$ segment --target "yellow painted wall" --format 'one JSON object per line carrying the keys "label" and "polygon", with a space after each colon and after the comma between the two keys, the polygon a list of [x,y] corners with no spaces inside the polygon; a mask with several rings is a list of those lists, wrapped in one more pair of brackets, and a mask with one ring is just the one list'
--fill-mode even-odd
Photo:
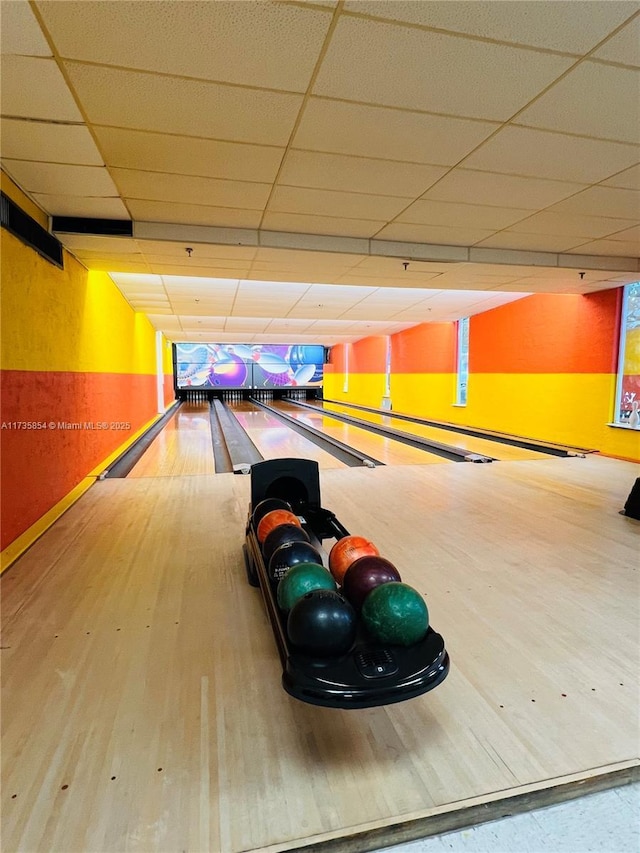
{"label": "yellow painted wall", "polygon": [[324,375],[323,386],[323,393],[325,398],[340,401],[346,401],[374,407],[380,407],[384,396],[385,378],[383,374],[349,374],[348,392],[343,392],[344,382],[344,374],[328,373]]}
{"label": "yellow painted wall", "polygon": [[1,234],[2,264],[2,338],[0,346],[1,362],[5,370],[78,371],[155,374],[155,331],[145,315],[134,312],[106,273],[90,272],[68,253],[64,253],[64,271],[57,268],[4,229]]}

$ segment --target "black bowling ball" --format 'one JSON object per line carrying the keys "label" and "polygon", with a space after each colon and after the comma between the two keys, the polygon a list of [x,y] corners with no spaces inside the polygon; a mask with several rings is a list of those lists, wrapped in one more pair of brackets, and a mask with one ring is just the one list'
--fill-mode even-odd
{"label": "black bowling ball", "polygon": [[323,561],[321,553],[308,542],[300,541],[294,541],[282,545],[273,552],[268,564],[268,574],[273,581],[279,581],[291,567],[300,563],[315,563],[323,566]]}
{"label": "black bowling ball", "polygon": [[287,623],[287,632],[290,642],[299,650],[313,656],[333,656],[345,654],[351,649],[355,640],[357,628],[357,618],[355,610],[343,596],[336,592],[328,590],[315,590],[306,594],[295,603],[290,612]]}
{"label": "black bowling ball", "polygon": [[268,513],[277,509],[284,509],[292,511],[291,505],[286,500],[275,498],[267,498],[257,504],[252,513],[251,519],[254,529],[257,530],[258,525],[262,518]]}
{"label": "black bowling ball", "polygon": [[265,565],[268,565],[272,555],[282,545],[292,542],[310,542],[309,537],[305,530],[294,524],[285,523],[280,525],[272,530],[265,538],[262,544],[262,549]]}

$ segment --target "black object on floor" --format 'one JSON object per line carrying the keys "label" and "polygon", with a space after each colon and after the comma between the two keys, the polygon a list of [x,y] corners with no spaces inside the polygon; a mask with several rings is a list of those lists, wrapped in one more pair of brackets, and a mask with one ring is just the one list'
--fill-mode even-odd
{"label": "black object on floor", "polygon": [[419,696],[436,687],[447,677],[450,664],[443,638],[430,627],[422,640],[410,646],[387,645],[372,641],[360,623],[354,644],[347,653],[339,656],[310,656],[292,645],[287,636],[286,616],[279,608],[277,602],[277,583],[269,578],[251,518],[253,509],[265,498],[283,498],[291,504],[313,544],[320,548],[323,539],[339,539],[350,534],[333,513],[321,507],[318,463],[310,460],[292,459],[277,459],[254,464],[251,469],[251,500],[243,550],[249,584],[260,587],[283,667],[282,684],[288,694],[310,704],[344,709],[373,707],[395,703]]}

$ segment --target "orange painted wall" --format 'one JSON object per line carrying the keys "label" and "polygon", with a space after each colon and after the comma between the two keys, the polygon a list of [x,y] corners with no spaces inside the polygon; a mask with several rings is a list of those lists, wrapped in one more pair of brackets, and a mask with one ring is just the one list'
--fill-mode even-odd
{"label": "orange painted wall", "polygon": [[[613,413],[618,351],[618,337],[622,288],[586,295],[540,295],[529,296],[470,318],[470,345],[468,399],[466,407],[455,406],[457,329],[455,323],[423,324],[391,336],[391,400],[395,411],[555,442],[571,444],[630,459],[640,459],[640,435],[633,431],[609,426]],[[352,382],[350,357],[349,391],[342,394],[344,365],[343,347],[331,350],[334,372],[325,382],[325,397],[364,403],[362,387]],[[385,375],[369,376],[369,386],[378,389]],[[355,353],[359,342],[350,345]]]}
{"label": "orange painted wall", "polygon": [[393,374],[437,373],[450,374],[455,371],[456,347],[456,327],[454,323],[436,323],[432,324],[421,324],[406,330],[391,337],[392,354],[391,359],[391,370]]}
{"label": "orange painted wall", "polygon": [[572,295],[538,294],[471,317],[470,322],[470,373],[580,373],[616,373],[619,316],[621,301],[621,288],[582,296]]}
{"label": "orange painted wall", "polygon": [[[2,326],[0,387],[2,428],[0,549],[4,549],[82,481],[97,466],[157,414],[155,332],[146,317],[133,311],[106,273],[90,273],[66,251],[62,271],[3,229],[2,234]],[[63,422],[79,426],[63,429]],[[28,424],[44,425],[29,428]]]}

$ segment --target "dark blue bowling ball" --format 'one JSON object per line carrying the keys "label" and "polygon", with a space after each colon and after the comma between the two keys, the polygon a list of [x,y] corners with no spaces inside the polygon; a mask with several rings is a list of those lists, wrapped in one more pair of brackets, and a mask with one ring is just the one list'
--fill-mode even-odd
{"label": "dark blue bowling ball", "polygon": [[307,593],[292,606],[287,622],[287,634],[292,645],[306,654],[318,657],[344,655],[351,649],[355,640],[357,629],[357,617],[354,609],[344,597],[338,593],[330,590],[319,589]]}

